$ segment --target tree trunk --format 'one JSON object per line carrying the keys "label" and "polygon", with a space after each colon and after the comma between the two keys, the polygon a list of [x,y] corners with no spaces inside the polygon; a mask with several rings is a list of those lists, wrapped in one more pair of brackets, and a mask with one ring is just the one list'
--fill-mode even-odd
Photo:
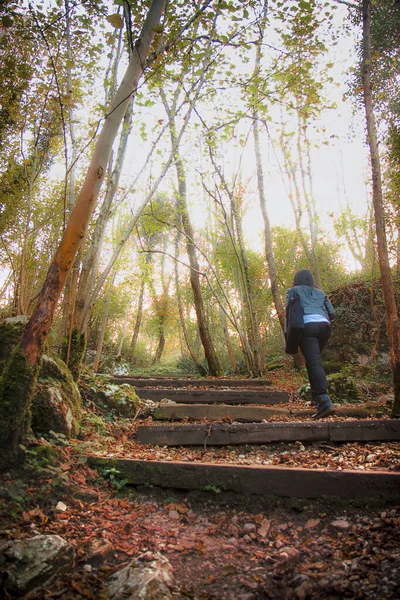
{"label": "tree trunk", "polygon": [[183,228],[186,236],[186,250],[188,255],[190,267],[190,280],[192,289],[199,332],[210,374],[214,376],[223,376],[223,371],[214,348],[208,326],[204,306],[201,290],[199,271],[200,271],[194,243],[194,233],[187,206],[186,176],[182,159],[180,158],[178,144],[174,115],[174,111],[168,107],[165,94],[161,92],[162,99],[169,119],[171,143],[173,148],[175,148],[175,163],[177,175],[178,187],[178,211],[181,216]]}
{"label": "tree trunk", "polygon": [[253,365],[253,371],[255,376],[261,376],[264,371],[264,358],[260,333],[258,316],[255,305],[253,288],[250,277],[247,258],[244,247],[242,227],[241,216],[237,198],[231,193],[231,206],[233,226],[238,247],[238,264],[243,285],[244,296],[245,318],[247,323],[248,335],[251,342],[252,353],[254,358]]}
{"label": "tree trunk", "polygon": [[165,338],[164,329],[165,328],[161,327],[159,335],[159,340],[158,344],[153,360],[153,365],[157,365],[160,364],[161,358],[165,345]]}
{"label": "tree trunk", "polygon": [[65,230],[63,238],[51,265],[45,281],[36,307],[22,337],[21,346],[30,365],[36,364],[43,346],[51,327],[57,303],[81,241],[84,237],[91,216],[102,184],[115,137],[131,100],[131,96],[135,92],[138,80],[143,71],[143,66],[153,40],[155,32],[165,5],[165,0],[153,0],[146,19],[139,39],[123,79],[114,98],[104,122],[102,130],[97,141],[85,179],[74,209]]}
{"label": "tree trunk", "polygon": [[103,243],[106,227],[110,218],[112,204],[117,190],[124,159],[126,152],[127,144],[132,125],[133,109],[133,104],[131,101],[124,117],[123,125],[115,162],[108,184],[104,200],[99,213],[90,246],[87,251],[82,267],[75,306],[74,315],[74,327],[79,328],[83,332],[89,319],[92,306],[88,307],[88,299],[93,289],[97,271],[97,266]]}
{"label": "tree trunk", "polygon": [[107,295],[105,308],[102,317],[101,325],[100,330],[98,336],[96,347],[96,353],[93,366],[93,372],[98,372],[104,341],[105,332],[108,320],[109,309],[111,300],[111,296],[114,279],[114,277],[112,282],[111,287]]}
{"label": "tree trunk", "polygon": [[[71,18],[69,0],[64,0],[66,29],[66,42],[67,50],[66,73],[67,93],[70,99],[67,106],[68,114],[68,126],[71,149],[71,158],[67,164],[66,187],[68,183],[68,216],[72,213],[75,203],[75,184],[77,149],[77,139],[76,141],[73,95],[72,70],[73,59],[71,43],[70,18]],[[78,252],[72,269],[67,279],[65,287],[64,296],[63,317],[61,329],[61,338],[63,339],[71,336],[72,330],[72,313],[75,300],[77,279],[81,260],[80,253]]]}
{"label": "tree trunk", "polygon": [[126,307],[124,313],[124,319],[121,337],[118,348],[116,356],[116,360],[119,361],[121,360],[122,354],[123,345],[125,340],[126,335],[127,323],[128,314],[131,303],[132,302],[129,302]]}
{"label": "tree trunk", "polygon": [[260,146],[259,136],[258,119],[257,111],[255,111],[254,116],[253,132],[254,136],[256,161],[257,173],[258,189],[260,205],[264,223],[264,239],[265,255],[268,267],[268,276],[270,281],[272,297],[282,330],[284,330],[285,314],[285,309],[280,294],[274,256],[270,223],[266,203],[264,183],[264,176],[262,166]]}
{"label": "tree trunk", "polygon": [[394,400],[392,411],[392,417],[400,417],[400,351],[399,322],[393,284],[391,274],[387,244],[382,188],[380,161],[375,118],[373,108],[373,104],[371,80],[371,63],[372,59],[371,44],[371,0],[363,0],[363,55],[362,74],[366,120],[368,141],[370,150],[371,169],[372,173],[373,199],[377,241],[378,257],[385,308],[387,332],[390,346],[391,362],[393,378]]}
{"label": "tree trunk", "polygon": [[189,334],[187,329],[183,307],[181,290],[179,281],[178,262],[178,254],[180,235],[178,231],[175,240],[175,260],[174,264],[175,276],[175,282],[177,301],[180,319],[181,326],[183,334],[187,349],[192,359],[196,365],[200,373],[203,375],[207,374],[205,369],[200,360],[192,348],[192,346],[189,338]]}
{"label": "tree trunk", "polygon": [[139,292],[137,314],[133,334],[131,340],[129,351],[129,359],[132,364],[135,364],[135,351],[136,345],[139,335],[143,312],[143,303],[144,297],[145,283],[144,279],[142,279]]}
{"label": "tree trunk", "polygon": [[233,372],[236,373],[238,368],[232,344],[229,333],[226,315],[220,306],[220,318],[228,353],[230,364]]}
{"label": "tree trunk", "polygon": [[[57,304],[80,244],[85,235],[104,177],[115,137],[138,83],[158,25],[165,6],[165,0],[153,0],[123,79],[107,114],[100,134],[95,146],[88,170],[74,209],[66,226],[62,240],[50,267],[40,294],[37,305],[22,336],[21,344],[11,356],[1,380],[0,395],[0,446],[16,449],[25,435],[31,400],[42,349],[51,328]],[[21,375],[16,381],[14,373],[21,371]],[[9,405],[10,398],[13,405],[12,412]]]}
{"label": "tree trunk", "polygon": [[[284,330],[285,316],[285,309],[280,295],[276,270],[272,241],[271,228],[267,208],[264,181],[264,174],[262,165],[260,140],[259,131],[259,101],[258,86],[256,85],[254,101],[253,116],[253,129],[255,152],[258,190],[260,205],[264,223],[264,241],[265,253],[268,269],[268,276],[270,281],[272,297],[282,330]],[[266,19],[263,19],[260,26],[260,37],[259,42],[256,47],[256,56],[255,61],[254,76],[259,80],[261,76],[260,70],[262,53],[261,49],[265,31]],[[264,5],[264,16],[267,17],[267,3],[265,0]]]}

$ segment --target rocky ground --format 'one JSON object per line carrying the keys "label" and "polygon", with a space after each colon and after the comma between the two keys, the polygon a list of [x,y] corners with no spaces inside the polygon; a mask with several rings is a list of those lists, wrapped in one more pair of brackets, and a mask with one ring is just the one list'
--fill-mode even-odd
{"label": "rocky ground", "polygon": [[[124,588],[115,589],[114,580],[126,576],[126,569],[133,564],[130,574],[144,573],[154,565],[162,580],[150,583],[152,600],[259,600],[264,599],[303,600],[348,599],[393,600],[399,598],[400,580],[400,506],[390,501],[306,500],[223,493],[215,485],[198,492],[155,488],[150,485],[129,487],[115,468],[111,467],[98,471],[89,468],[86,456],[93,456],[248,465],[281,465],[286,467],[397,471],[400,467],[400,443],[283,443],[246,446],[173,448],[138,444],[136,437],[138,424],[151,424],[153,418],[138,413],[134,419],[117,418],[84,397],[85,409],[81,431],[77,439],[68,441],[63,435],[55,434],[36,440],[25,448],[25,468],[0,474],[0,586],[6,599],[21,598],[28,600],[118,600],[142,597],[137,590],[129,595]],[[63,544],[64,556],[52,563],[54,577],[16,591],[9,584],[10,567],[6,555],[15,540],[29,541],[43,535]],[[389,410],[386,399],[364,390],[369,404],[373,403],[377,411],[372,418],[388,418]],[[291,382],[286,389],[291,395],[288,408],[295,410],[310,409],[309,405],[291,393],[299,382]],[[289,416],[271,417],[270,421],[292,421],[300,418]],[[26,568],[21,560],[15,570]]]}
{"label": "rocky ground", "polygon": [[[2,476],[0,500],[1,517],[0,541],[22,539],[41,534],[57,534],[72,545],[77,553],[74,567],[29,596],[32,600],[60,598],[65,600],[110,598],[106,591],[109,577],[146,552],[145,560],[149,561],[160,553],[168,559],[172,570],[171,597],[176,599],[223,600],[361,598],[397,599],[400,582],[400,549],[399,545],[400,507],[393,504],[372,502],[316,501],[272,498],[222,493],[216,488],[201,492],[155,489],[150,487],[128,488],[112,469],[99,473],[88,468],[82,453],[110,454],[171,460],[177,457],[178,449],[141,446],[135,442],[135,422],[124,420],[105,421],[88,412],[81,439],[68,443],[61,435],[28,449],[30,467],[23,472],[10,472]],[[179,459],[222,462],[230,461],[242,464],[278,464],[311,467],[397,470],[399,466],[400,443],[382,443],[378,444],[314,445],[293,444],[254,447],[207,448],[187,448],[179,450]],[[164,592],[156,598],[166,598]]]}

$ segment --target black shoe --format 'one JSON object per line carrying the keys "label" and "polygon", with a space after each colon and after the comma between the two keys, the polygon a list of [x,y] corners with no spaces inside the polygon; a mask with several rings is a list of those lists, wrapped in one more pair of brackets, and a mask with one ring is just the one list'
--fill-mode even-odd
{"label": "black shoe", "polygon": [[328,394],[324,394],[317,397],[318,408],[316,413],[312,415],[312,418],[317,419],[323,418],[329,416],[333,414],[335,410],[333,405]]}

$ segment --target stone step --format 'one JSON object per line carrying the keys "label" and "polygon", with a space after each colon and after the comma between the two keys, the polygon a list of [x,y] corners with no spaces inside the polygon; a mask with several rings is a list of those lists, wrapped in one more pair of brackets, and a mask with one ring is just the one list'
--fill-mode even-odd
{"label": "stone step", "polygon": [[247,404],[264,404],[271,405],[289,402],[289,393],[276,390],[263,391],[239,390],[195,390],[142,388],[138,388],[137,395],[141,398],[159,402],[164,399],[170,399],[177,403],[190,404],[230,404],[234,405]]}
{"label": "stone step", "polygon": [[128,383],[135,387],[160,387],[167,388],[171,387],[175,388],[188,387],[218,387],[235,388],[239,387],[254,388],[268,386],[272,385],[272,382],[266,379],[215,379],[209,378],[205,379],[168,377],[169,378],[148,377],[114,376],[112,383],[117,384]]}
{"label": "stone step", "polygon": [[400,473],[379,471],[329,471],[318,469],[304,469],[275,466],[240,466],[228,464],[193,463],[179,461],[152,461],[108,458],[87,456],[89,466],[100,469],[107,467],[113,467],[120,472],[121,477],[134,486],[149,485],[167,488],[206,491],[231,491],[243,494],[261,494],[265,496],[274,496],[300,498],[319,498],[323,497],[356,499],[357,498],[387,500],[400,500]]}
{"label": "stone step", "polygon": [[[256,423],[275,416],[290,416],[310,418],[315,411],[311,409],[307,410],[293,410],[286,408],[280,408],[261,406],[233,406],[224,404],[220,405],[198,404],[161,404],[154,412],[152,416],[156,420],[179,421],[189,419],[201,420],[206,419],[209,421],[219,420],[227,418],[233,421]],[[360,418],[367,418],[377,414],[383,414],[383,409],[372,406],[348,406],[344,407],[336,407],[336,415],[340,416]]]}
{"label": "stone step", "polygon": [[400,420],[392,419],[385,420],[339,421],[280,423],[257,423],[243,424],[213,423],[207,424],[161,425],[139,426],[137,430],[137,441],[141,443],[163,446],[214,446],[248,444],[263,444],[271,442],[320,442],[324,441],[335,442],[357,442],[400,441]]}

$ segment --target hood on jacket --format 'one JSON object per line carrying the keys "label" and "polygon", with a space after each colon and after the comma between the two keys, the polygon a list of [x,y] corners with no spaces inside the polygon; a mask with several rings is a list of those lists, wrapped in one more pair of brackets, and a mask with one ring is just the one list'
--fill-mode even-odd
{"label": "hood on jacket", "polygon": [[294,277],[293,286],[306,285],[313,287],[315,287],[313,276],[310,270],[304,269],[302,270],[297,271]]}

